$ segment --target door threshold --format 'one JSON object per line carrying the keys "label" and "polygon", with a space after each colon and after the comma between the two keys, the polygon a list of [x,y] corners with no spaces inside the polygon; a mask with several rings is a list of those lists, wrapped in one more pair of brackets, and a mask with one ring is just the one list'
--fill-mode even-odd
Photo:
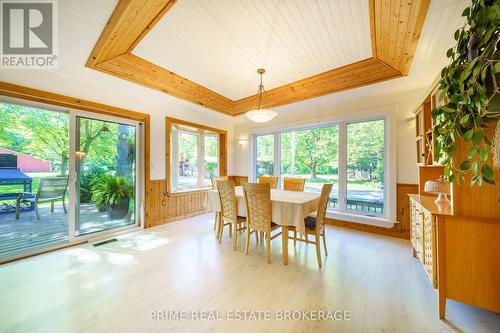
{"label": "door threshold", "polygon": [[52,252],[66,248],[75,246],[87,243],[93,243],[108,239],[117,236],[131,232],[136,231],[143,230],[142,226],[134,225],[118,228],[121,230],[111,230],[102,234],[96,235],[89,235],[84,238],[77,239],[69,243],[67,243],[56,245],[39,250],[22,254],[6,259],[0,261],[0,265],[1,265],[28,258]]}

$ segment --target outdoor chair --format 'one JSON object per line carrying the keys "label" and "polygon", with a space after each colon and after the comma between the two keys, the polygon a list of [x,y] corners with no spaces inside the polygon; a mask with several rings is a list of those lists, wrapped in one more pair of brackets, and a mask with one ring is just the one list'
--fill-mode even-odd
{"label": "outdoor chair", "polygon": [[33,204],[37,219],[40,220],[39,203],[50,202],[51,204],[51,212],[54,212],[54,202],[60,200],[61,200],[65,214],[67,211],[65,201],[68,183],[68,177],[51,177],[49,178],[41,178],[38,190],[36,194],[24,192],[19,195],[16,204],[16,220],[19,219],[21,203],[26,203]]}

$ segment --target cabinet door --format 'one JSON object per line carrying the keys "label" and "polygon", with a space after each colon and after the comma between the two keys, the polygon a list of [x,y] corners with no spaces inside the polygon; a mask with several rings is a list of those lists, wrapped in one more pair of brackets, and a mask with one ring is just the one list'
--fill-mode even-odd
{"label": "cabinet door", "polygon": [[423,253],[424,251],[423,260],[423,264],[426,271],[432,283],[434,288],[437,288],[437,276],[436,253],[436,225],[435,221],[436,217],[425,211],[424,210],[423,217]]}
{"label": "cabinet door", "polygon": [[422,234],[422,211],[419,204],[412,200],[411,200],[410,204],[411,212],[411,239],[412,245],[416,253],[418,258],[423,262],[423,258],[422,243],[423,239]]}

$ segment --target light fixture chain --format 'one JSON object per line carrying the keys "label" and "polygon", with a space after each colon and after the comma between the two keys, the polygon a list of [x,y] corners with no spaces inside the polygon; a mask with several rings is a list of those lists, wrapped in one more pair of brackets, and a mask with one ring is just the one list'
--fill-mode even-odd
{"label": "light fixture chain", "polygon": [[255,99],[254,109],[250,110],[251,111],[246,112],[246,116],[252,121],[261,123],[269,121],[274,118],[277,114],[276,112],[270,109],[265,109],[267,108],[262,109],[264,101],[264,97],[269,100],[263,84],[263,74],[265,73],[265,69],[261,68],[256,71],[260,76],[260,81],[258,89],[258,96],[256,100]]}

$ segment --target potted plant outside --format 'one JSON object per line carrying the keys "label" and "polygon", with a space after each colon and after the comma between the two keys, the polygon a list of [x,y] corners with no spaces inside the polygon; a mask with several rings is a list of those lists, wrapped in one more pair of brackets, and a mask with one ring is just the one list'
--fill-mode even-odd
{"label": "potted plant outside", "polygon": [[117,219],[121,219],[127,216],[129,212],[130,199],[132,198],[133,192],[133,186],[123,177],[118,177],[110,175],[104,175],[92,185],[92,201],[94,201],[98,207],[106,206],[108,218],[112,220]]}

